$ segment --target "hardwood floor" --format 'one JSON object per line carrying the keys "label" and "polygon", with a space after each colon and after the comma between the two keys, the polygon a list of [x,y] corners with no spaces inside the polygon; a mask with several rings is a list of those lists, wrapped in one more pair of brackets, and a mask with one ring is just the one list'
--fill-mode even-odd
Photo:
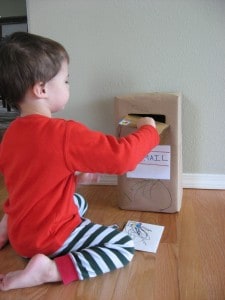
{"label": "hardwood floor", "polygon": [[[209,190],[184,190],[183,204],[180,213],[174,214],[166,214],[120,210],[117,206],[117,186],[83,186],[78,189],[89,201],[89,210],[87,215],[92,221],[108,225],[117,223],[122,229],[127,220],[140,220],[148,223],[164,225],[165,229],[157,254],[137,252],[132,262],[125,268],[93,279],[80,282],[74,282],[66,286],[59,283],[53,284],[46,284],[38,287],[14,290],[6,292],[0,292],[0,300],[60,300],[64,299],[69,300],[75,299],[90,300],[178,300],[225,300],[225,191]],[[0,253],[0,274],[24,267],[26,262],[15,253],[8,244]],[[1,177],[0,180],[0,200],[1,216],[3,200],[7,196]]]}

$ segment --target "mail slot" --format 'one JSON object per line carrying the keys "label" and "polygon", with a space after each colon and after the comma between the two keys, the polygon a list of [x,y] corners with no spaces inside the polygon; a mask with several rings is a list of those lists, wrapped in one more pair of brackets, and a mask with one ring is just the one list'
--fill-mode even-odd
{"label": "mail slot", "polygon": [[155,119],[160,138],[160,145],[154,148],[137,167],[136,169],[123,175],[118,177],[118,183],[119,195],[118,204],[120,208],[128,210],[149,211],[172,213],[177,212],[181,209],[183,191],[182,186],[182,139],[181,116],[181,93],[146,93],[144,94],[138,94],[115,97],[115,115],[117,127],[116,131],[118,138],[126,135],[136,130],[135,123],[138,118],[145,116],[149,116]]}

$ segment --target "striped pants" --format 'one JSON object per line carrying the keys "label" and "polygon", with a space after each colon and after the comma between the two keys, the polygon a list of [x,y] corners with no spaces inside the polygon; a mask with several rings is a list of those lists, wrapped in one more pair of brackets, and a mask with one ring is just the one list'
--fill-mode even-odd
{"label": "striped pants", "polygon": [[[134,245],[132,239],[125,233],[117,230],[111,226],[105,226],[93,223],[88,219],[82,218],[83,221],[71,234],[62,246],[62,247],[51,256],[55,260],[58,269],[65,284],[75,280],[82,280],[100,275],[123,267],[129,263],[132,259],[134,254]],[[87,203],[81,195],[75,193],[74,197],[74,201],[78,207],[81,218],[84,215],[88,208]]]}

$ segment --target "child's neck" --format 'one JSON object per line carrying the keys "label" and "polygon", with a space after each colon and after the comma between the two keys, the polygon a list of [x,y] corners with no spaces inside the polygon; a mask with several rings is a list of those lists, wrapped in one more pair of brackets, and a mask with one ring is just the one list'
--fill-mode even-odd
{"label": "child's neck", "polygon": [[21,118],[22,117],[35,114],[38,115],[42,115],[51,118],[52,116],[50,108],[47,100],[43,98],[39,97],[36,96],[32,88],[28,89],[24,97],[20,103],[19,104]]}
{"label": "child's neck", "polygon": [[23,117],[31,115],[36,115],[34,114],[39,115],[45,116],[51,118],[52,116],[50,112],[50,114],[47,112],[42,111],[38,110],[26,110],[24,111],[25,110],[21,111],[20,116]]}
{"label": "child's neck", "polygon": [[35,115],[33,114],[42,115],[51,118],[52,116],[50,109],[45,105],[41,104],[43,103],[37,102],[39,103],[22,103],[20,106],[20,116],[23,117],[30,115]]}

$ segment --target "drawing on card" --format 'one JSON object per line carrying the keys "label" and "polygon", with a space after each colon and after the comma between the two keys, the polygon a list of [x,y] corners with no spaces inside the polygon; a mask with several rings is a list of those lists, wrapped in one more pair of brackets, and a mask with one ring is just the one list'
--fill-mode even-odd
{"label": "drawing on card", "polygon": [[140,242],[146,245],[146,241],[149,240],[150,240],[150,235],[151,229],[149,229],[142,224],[144,223],[132,221],[127,225],[128,227],[127,233],[131,236],[131,237],[134,241],[134,239],[138,242]]}
{"label": "drawing on card", "polygon": [[136,250],[144,251],[149,252],[156,253],[159,245],[162,234],[163,234],[164,226],[150,224],[136,221],[128,221],[124,228],[124,231],[132,238],[134,242],[134,246]]}

